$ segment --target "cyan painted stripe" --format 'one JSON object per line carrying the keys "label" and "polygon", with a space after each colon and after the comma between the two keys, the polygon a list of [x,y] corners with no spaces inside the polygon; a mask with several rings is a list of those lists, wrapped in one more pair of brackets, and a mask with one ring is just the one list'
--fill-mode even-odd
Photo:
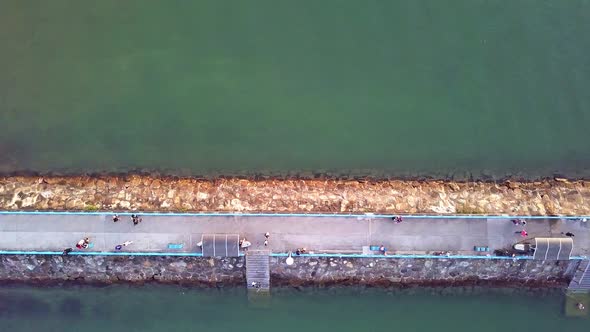
{"label": "cyan painted stripe", "polygon": [[[167,252],[147,252],[149,253],[141,252],[89,252],[75,251],[68,254],[76,257],[76,255],[83,256],[171,256],[194,257],[203,257],[202,253],[189,253]],[[0,251],[0,255],[62,255],[62,251]],[[240,252],[240,256],[244,256],[244,254]]]}
{"label": "cyan painted stripe", "polygon": [[[143,216],[180,216],[203,217],[223,217],[232,216],[236,217],[240,216],[247,217],[333,217],[356,218],[390,218],[400,214],[350,214],[306,213],[241,213],[237,212],[233,213],[222,212],[218,213],[187,213],[167,212],[117,211],[17,211],[0,211],[0,215],[110,215],[115,214],[123,215],[140,214]],[[590,216],[538,216],[516,215],[402,215],[405,218],[422,218],[439,219],[443,218],[452,219],[500,219],[515,218],[538,219],[578,219],[585,218],[590,219]]]}
{"label": "cyan painted stripe", "polygon": [[[449,256],[443,255],[411,255],[393,254],[384,256],[376,254],[375,255],[367,254],[369,255],[357,254],[300,254],[302,255],[292,257],[322,257],[345,258],[399,258],[422,259],[426,258],[439,259],[487,259],[510,260],[532,260],[534,257],[524,256],[509,257],[503,256],[491,256],[469,255],[453,255]],[[270,257],[288,257],[288,253],[271,253]],[[589,257],[583,256],[572,256],[569,260],[585,260]]]}
{"label": "cyan painted stripe", "polygon": [[[378,258],[387,259],[398,258],[421,259],[427,258],[428,259],[432,258],[433,259],[489,259],[512,260],[516,259],[519,260],[532,260],[532,257],[523,256],[511,257],[498,256],[454,255],[450,256],[422,255],[410,255],[394,254],[383,256],[385,255],[379,255],[347,254],[302,254],[299,256],[292,256],[295,257],[322,257],[345,258]],[[277,253],[269,255],[272,257],[288,257],[288,254],[284,253]]]}
{"label": "cyan painted stripe", "polygon": [[[397,258],[424,259],[424,258],[443,259],[488,259],[511,260],[515,259],[520,260],[532,260],[532,257],[520,256],[514,257],[492,256],[477,256],[461,255],[447,256],[425,255],[398,255],[394,254],[390,255],[374,255],[352,254],[301,254],[300,257],[323,257],[346,258],[386,258],[384,259]],[[86,252],[76,251],[68,254],[74,256],[78,255],[81,256],[170,256],[193,257],[203,257],[202,253],[154,252],[150,253],[134,252]],[[0,255],[62,255],[62,251],[9,251],[1,250]],[[288,253],[271,253],[270,257],[288,257]],[[570,260],[588,260],[587,256],[572,256]],[[244,257],[245,253],[239,253],[240,257]]]}

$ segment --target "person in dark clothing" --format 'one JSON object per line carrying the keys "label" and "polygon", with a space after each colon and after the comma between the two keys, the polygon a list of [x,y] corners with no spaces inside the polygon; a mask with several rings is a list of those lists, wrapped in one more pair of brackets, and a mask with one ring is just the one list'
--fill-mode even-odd
{"label": "person in dark clothing", "polygon": [[65,256],[70,255],[68,254],[74,250],[71,248],[67,248],[63,250],[62,255],[63,256]]}
{"label": "person in dark clothing", "polygon": [[134,226],[138,225],[142,220],[139,216],[139,215],[132,214],[132,219]]}
{"label": "person in dark clothing", "polygon": [[114,223],[115,222],[118,222],[120,219],[118,215],[119,214],[115,214],[112,219]]}
{"label": "person in dark clothing", "polygon": [[569,237],[573,237],[576,235],[572,234],[574,233],[568,232],[564,234]]}

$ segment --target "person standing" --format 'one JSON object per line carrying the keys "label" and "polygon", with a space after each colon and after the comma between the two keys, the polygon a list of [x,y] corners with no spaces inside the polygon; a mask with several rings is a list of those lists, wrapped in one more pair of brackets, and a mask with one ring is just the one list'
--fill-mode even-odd
{"label": "person standing", "polygon": [[265,236],[264,246],[267,247],[269,243],[270,234],[271,233],[267,232],[266,231]]}
{"label": "person standing", "polygon": [[135,227],[136,226],[142,221],[142,218],[138,215],[133,214],[132,216],[132,220]]}

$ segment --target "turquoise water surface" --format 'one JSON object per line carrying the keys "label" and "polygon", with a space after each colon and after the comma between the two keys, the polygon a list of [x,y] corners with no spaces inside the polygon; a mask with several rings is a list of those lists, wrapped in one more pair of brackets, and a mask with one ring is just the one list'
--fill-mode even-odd
{"label": "turquoise water surface", "polygon": [[459,177],[550,176],[556,173],[574,177],[590,176],[590,37],[590,0],[549,1],[533,0],[370,0],[361,2],[352,0],[293,1],[273,0],[232,1],[80,0],[31,1],[7,0],[0,2],[0,172],[29,171],[75,173],[138,170],[158,170],[171,174],[195,175],[331,173],[349,175]]}
{"label": "turquoise water surface", "polygon": [[563,312],[563,294],[559,291],[528,292],[505,289],[417,289],[388,291],[380,289],[336,289],[310,290],[274,289],[270,301],[263,304],[249,303],[244,289],[199,290],[170,286],[149,286],[137,287],[113,286],[105,288],[55,288],[43,289],[20,286],[15,288],[0,288],[0,328],[4,331],[67,331],[78,330],[89,331],[229,331],[352,331],[439,331],[465,332],[477,330],[483,332],[512,331],[532,331],[541,332],[564,331],[572,332],[585,331],[590,327],[590,320],[582,318],[567,318]]}

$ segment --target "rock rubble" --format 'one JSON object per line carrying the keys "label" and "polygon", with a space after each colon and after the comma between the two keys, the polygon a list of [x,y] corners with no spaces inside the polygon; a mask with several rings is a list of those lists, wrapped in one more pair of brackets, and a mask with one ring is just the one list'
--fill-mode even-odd
{"label": "rock rubble", "polygon": [[485,214],[542,215],[590,215],[590,181],[558,179],[530,182],[468,182],[391,180],[383,181],[323,179],[251,179],[233,178],[203,179],[130,175],[126,176],[101,176],[37,177],[17,176],[0,178],[0,210],[124,210],[147,211],[243,212],[360,213]]}
{"label": "rock rubble", "polygon": [[[487,285],[498,286],[563,287],[568,284],[581,261],[560,261],[456,259],[364,258],[326,257],[296,257],[293,266],[286,265],[284,257],[270,257],[271,285],[276,286],[300,287],[305,286],[346,286],[401,287],[414,285],[431,286]],[[0,282],[51,284],[71,282],[102,285],[118,283],[141,284],[149,282],[183,284],[205,287],[246,286],[246,269],[244,257],[234,258],[216,258],[157,256],[143,257],[136,256],[124,257],[102,256],[0,255]]]}

